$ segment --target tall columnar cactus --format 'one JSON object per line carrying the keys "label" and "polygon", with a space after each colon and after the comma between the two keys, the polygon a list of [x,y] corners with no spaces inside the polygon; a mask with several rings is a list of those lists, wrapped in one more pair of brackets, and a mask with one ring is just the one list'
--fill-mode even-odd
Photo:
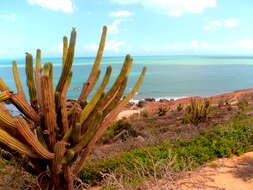
{"label": "tall columnar cactus", "polygon": [[[105,89],[111,76],[112,68],[108,66],[102,81],[93,96],[88,101],[88,97],[96,84],[100,75],[100,71],[99,67],[101,62],[105,44],[107,28],[104,27],[97,55],[91,72],[87,80],[84,84],[80,95],[77,100],[68,101],[66,96],[72,76],[71,70],[74,59],[74,53],[76,41],[76,29],[72,30],[71,37],[69,43],[67,37],[64,37],[63,42],[62,72],[55,90],[53,83],[53,67],[52,63],[45,63],[42,67],[41,62],[41,50],[37,50],[35,71],[33,65],[33,58],[31,54],[26,53],[26,82],[28,87],[30,100],[27,100],[20,80],[16,62],[13,62],[13,75],[17,89],[17,93],[12,92],[3,79],[0,78],[0,145],[8,151],[13,154],[13,157],[18,159],[22,155],[27,162],[23,165],[24,169],[33,174],[38,176],[38,182],[42,189],[53,190],[63,190],[61,189],[74,190],[73,186],[74,176],[78,175],[98,139],[111,124],[115,119],[119,113],[135,94],[139,88],[143,80],[147,68],[144,68],[138,80],[130,93],[123,98],[124,93],[133,59],[128,54],[126,57],[120,73],[111,88],[105,93]],[[11,115],[7,108],[5,107],[5,103],[11,103],[20,111],[20,115]]]}

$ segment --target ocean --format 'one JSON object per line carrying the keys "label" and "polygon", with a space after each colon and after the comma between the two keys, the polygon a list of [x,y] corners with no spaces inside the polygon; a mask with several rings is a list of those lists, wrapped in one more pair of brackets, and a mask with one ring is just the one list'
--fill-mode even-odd
{"label": "ocean", "polygon": [[[134,100],[138,100],[151,97],[158,99],[162,98],[173,99],[192,96],[200,96],[204,97],[237,90],[249,88],[253,88],[253,57],[247,56],[249,57],[239,56],[235,57],[227,56],[135,56],[126,92],[129,92],[133,86],[143,66],[147,67],[147,73],[144,82],[139,91],[134,98]],[[68,93],[68,98],[76,99],[80,93],[83,82],[85,82],[91,69],[94,58],[75,58],[73,68],[73,77],[69,92]],[[113,71],[109,85],[110,86],[117,76],[124,60],[124,57],[105,57],[102,62],[101,67],[102,74],[100,78],[103,76],[105,69],[108,65],[112,65]],[[0,59],[0,75],[9,86],[9,87],[15,91],[15,84],[12,75],[12,60],[4,59]],[[61,67],[61,58],[53,58],[49,59],[44,59],[43,63],[48,62],[52,62],[54,66],[54,83],[56,86],[56,82],[59,78]],[[25,79],[25,59],[17,60],[21,79],[26,90]]]}

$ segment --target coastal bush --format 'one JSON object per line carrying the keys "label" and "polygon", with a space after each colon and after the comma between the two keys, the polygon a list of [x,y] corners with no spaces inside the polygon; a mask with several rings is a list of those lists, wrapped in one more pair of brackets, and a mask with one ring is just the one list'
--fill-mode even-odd
{"label": "coastal bush", "polygon": [[[186,140],[179,140],[175,142],[170,142],[166,141],[159,145],[138,149],[112,157],[108,159],[102,160],[95,162],[88,162],[83,169],[80,176],[86,183],[95,185],[100,184],[103,179],[103,175],[100,173],[114,173],[116,178],[124,178],[126,184],[131,184],[140,183],[143,179],[133,175],[145,171],[150,173],[154,172],[153,164],[161,161],[170,164],[170,169],[175,172],[184,170],[190,170],[199,167],[208,161],[218,158],[227,157],[233,154],[239,155],[249,150],[249,149],[253,144],[253,117],[242,120],[237,118],[223,125],[214,126],[210,131],[205,132],[200,136]],[[132,175],[128,176],[126,171],[130,171]],[[168,163],[168,160],[173,160],[172,162]],[[159,178],[159,173],[157,175]]]}
{"label": "coastal bush", "polygon": [[226,99],[225,101],[225,105],[228,111],[232,111],[232,105],[230,101],[228,100],[230,99]]}
{"label": "coastal bush", "polygon": [[110,142],[114,140],[120,139],[122,140],[126,140],[126,138],[131,137],[137,137],[138,135],[138,133],[134,130],[132,125],[127,121],[125,119],[121,119],[113,124],[104,134],[101,138],[100,142],[105,143]]}
{"label": "coastal bush", "polygon": [[183,106],[180,102],[177,106],[177,111],[180,112],[183,110]]}
{"label": "coastal bush", "polygon": [[183,123],[190,123],[196,125],[203,121],[207,120],[209,115],[211,111],[211,103],[209,99],[200,100],[198,101],[194,99],[192,99],[189,106],[187,107],[183,116]]}
{"label": "coastal bush", "polygon": [[222,108],[224,105],[225,104],[224,99],[221,98],[218,102],[218,108]]}
{"label": "coastal bush", "polygon": [[245,98],[241,98],[239,100],[238,98],[237,106],[240,108],[238,109],[244,110],[248,105],[248,100]]}
{"label": "coastal bush", "polygon": [[149,112],[145,109],[141,111],[140,114],[143,118],[148,118],[149,116]]}
{"label": "coastal bush", "polygon": [[[67,100],[67,93],[71,80],[73,74],[71,69],[74,61],[74,57],[76,40],[76,29],[72,30],[69,44],[67,37],[63,37],[63,47],[62,70],[61,74],[55,89],[53,82],[53,64],[49,63],[41,64],[41,50],[37,50],[35,71],[33,64],[33,56],[26,52],[26,63],[25,67],[26,75],[26,79],[29,95],[29,99],[27,99],[20,80],[17,63],[13,61],[13,76],[16,85],[17,93],[9,88],[2,78],[0,78],[0,142],[5,145],[0,147],[9,152],[15,161],[21,165],[25,171],[38,177],[38,183],[41,190],[73,190],[75,177],[77,176],[85,164],[90,153],[93,149],[97,141],[116,118],[121,111],[133,97],[138,90],[144,78],[146,68],[143,68],[142,72],[137,82],[128,95],[123,98],[124,93],[133,60],[130,55],[127,55],[121,70],[117,78],[110,89],[105,93],[105,89],[109,81],[112,71],[112,67],[108,66],[101,83],[95,91],[94,95],[88,98],[91,92],[94,88],[100,76],[100,66],[106,39],[107,27],[104,27],[96,58],[90,74],[87,81],[83,85],[79,98],[76,100]],[[5,104],[11,104],[17,108],[18,114],[12,115],[8,110]]]}
{"label": "coastal bush", "polygon": [[157,114],[159,117],[163,116],[167,115],[166,114],[169,110],[169,108],[165,107],[161,106],[163,107],[159,107],[157,113]]}

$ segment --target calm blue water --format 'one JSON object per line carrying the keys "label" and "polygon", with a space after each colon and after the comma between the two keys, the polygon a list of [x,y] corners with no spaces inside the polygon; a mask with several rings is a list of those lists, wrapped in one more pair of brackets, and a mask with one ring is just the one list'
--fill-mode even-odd
{"label": "calm blue water", "polygon": [[[146,77],[142,86],[135,98],[136,99],[140,99],[148,97],[163,98],[174,98],[192,96],[207,96],[242,89],[253,87],[253,57],[225,57],[203,56],[148,56],[146,57],[134,57],[134,62],[129,79],[127,91],[129,92],[137,79],[142,67],[145,65],[148,69]],[[80,89],[74,90],[75,87],[81,87],[83,82],[86,80],[91,69],[94,58],[76,58],[73,68],[74,75],[72,80],[71,89],[68,94],[69,98],[77,98],[81,90]],[[11,88],[15,90],[15,86],[12,75],[11,60],[0,60],[0,75]],[[104,71],[107,65],[112,65],[114,71],[110,81],[109,87],[110,86],[118,74],[122,63],[123,63],[124,57],[108,57],[103,59],[101,70]],[[44,59],[43,62],[51,61],[54,65],[54,77],[55,83],[59,77],[61,69],[61,59],[55,59]],[[25,69],[24,60],[17,60],[22,81],[25,88]]]}

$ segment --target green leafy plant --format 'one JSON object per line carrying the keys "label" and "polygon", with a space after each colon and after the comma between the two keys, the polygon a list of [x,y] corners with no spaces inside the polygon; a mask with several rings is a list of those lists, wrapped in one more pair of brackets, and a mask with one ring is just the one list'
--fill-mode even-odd
{"label": "green leafy plant", "polygon": [[[88,101],[88,97],[96,84],[100,75],[100,71],[99,67],[101,62],[106,38],[107,27],[104,27],[96,58],[91,72],[87,80],[84,84],[78,100],[74,100],[68,101],[66,96],[71,80],[73,74],[71,70],[74,61],[74,57],[76,40],[76,29],[72,30],[69,44],[67,37],[63,37],[63,47],[62,70],[60,77],[55,89],[53,83],[53,64],[49,63],[41,64],[41,51],[37,50],[35,70],[33,64],[33,56],[27,52],[26,57],[26,81],[29,93],[30,100],[27,99],[20,80],[16,62],[13,62],[13,73],[18,93],[14,93],[0,77],[0,89],[2,93],[0,95],[0,142],[5,145],[3,148],[11,153],[15,159],[24,158],[24,156],[26,161],[21,166],[28,172],[38,176],[38,183],[43,190],[74,190],[74,176],[78,175],[85,164],[88,156],[93,149],[97,141],[115,119],[119,113],[136,93],[140,86],[144,78],[146,68],[144,68],[137,82],[130,93],[122,99],[133,60],[130,55],[126,56],[122,69],[109,91],[105,92],[105,88],[107,85],[112,71],[112,67],[108,66],[100,86],[96,90],[93,96]],[[11,103],[19,110],[20,114],[16,115],[11,115],[4,103]]]}
{"label": "green leafy plant", "polygon": [[[102,173],[114,173],[116,178],[120,179],[125,178],[126,182],[134,184],[143,180],[143,179],[134,174],[142,173],[144,168],[146,168],[144,175],[148,176],[148,173],[154,172],[152,166],[154,162],[160,162],[163,160],[170,160],[172,157],[174,162],[166,164],[171,164],[170,169],[174,172],[191,170],[199,167],[209,161],[219,158],[228,157],[234,154],[239,155],[249,150],[253,143],[253,132],[253,117],[242,120],[238,118],[221,125],[215,126],[210,130],[205,132],[199,136],[187,140],[183,139],[173,142],[169,142],[167,141],[155,146],[136,149],[110,158],[100,160],[96,162],[90,161],[87,163],[82,171],[80,176],[86,183],[96,185],[100,184],[103,179]],[[129,177],[128,171],[132,173]],[[137,161],[139,165],[136,165]]]}
{"label": "green leafy plant", "polygon": [[192,99],[189,106],[187,107],[183,116],[183,123],[190,123],[196,125],[203,121],[207,120],[209,115],[211,111],[211,103],[209,99],[200,100],[198,101],[194,99]]}

